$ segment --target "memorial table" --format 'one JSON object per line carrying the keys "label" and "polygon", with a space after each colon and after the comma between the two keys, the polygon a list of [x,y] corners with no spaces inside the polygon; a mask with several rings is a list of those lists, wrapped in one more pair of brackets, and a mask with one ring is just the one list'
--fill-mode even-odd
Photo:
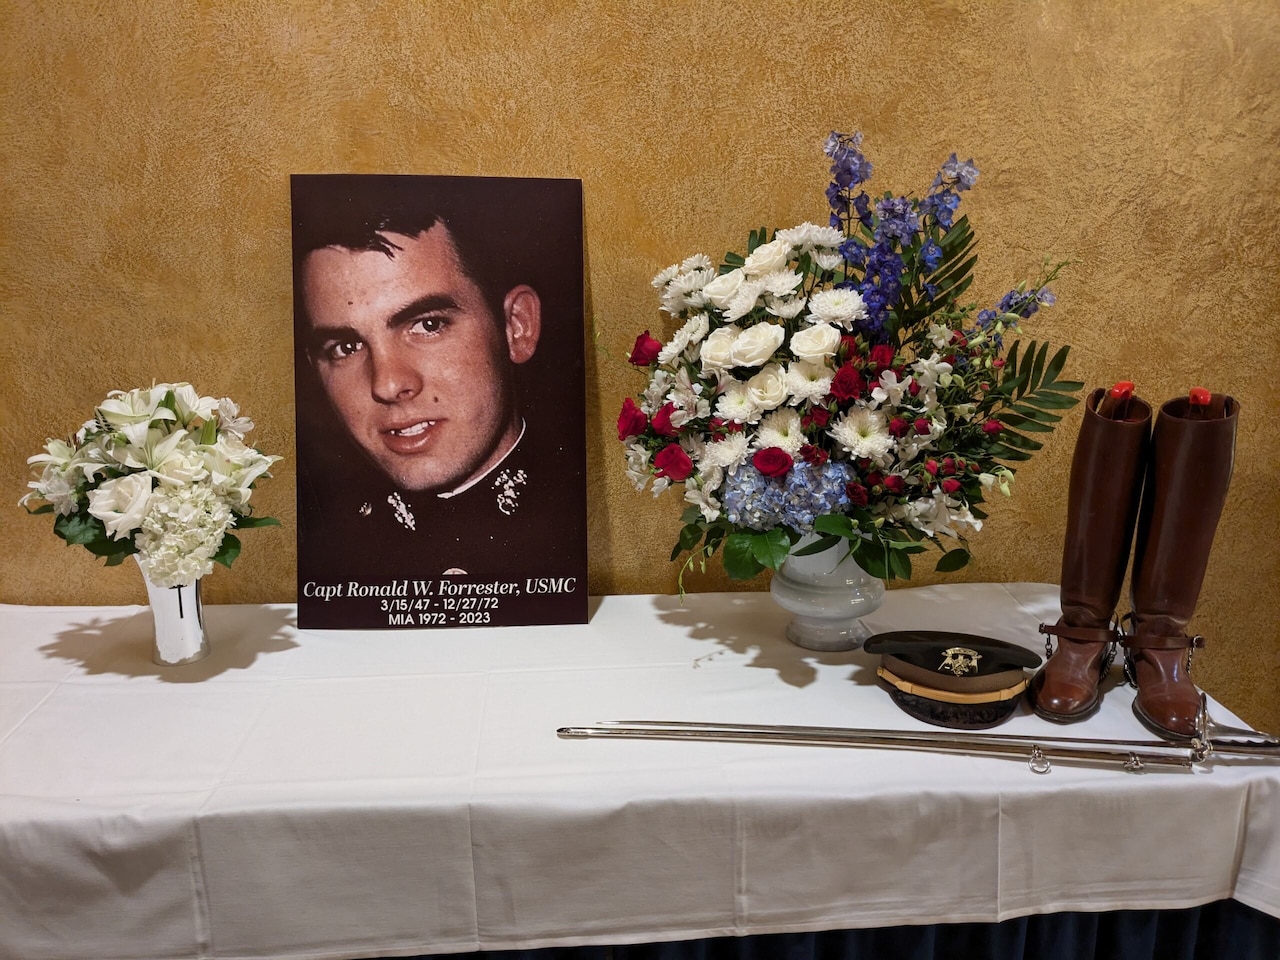
{"label": "memorial table", "polygon": [[[298,632],[290,605],[206,607],[214,654],[188,667],[152,665],[146,607],[0,607],[0,957],[33,960],[144,958],[354,958],[556,946],[624,944],[935,923],[990,922],[1055,912],[1178,909],[1230,898],[1280,918],[1280,763],[1210,763],[1193,771],[1139,773],[1060,765],[1043,777],[1014,760],[900,751],[746,744],[559,740],[556,727],[615,718],[931,729],[900,712],[875,682],[875,659],[860,652],[819,655],[784,640],[785,615],[764,592],[688,596],[615,596],[594,600],[588,625],[428,631]],[[1041,649],[1036,624],[1057,618],[1057,588],[1032,584],[956,584],[890,591],[871,628],[965,630]],[[999,732],[1148,739],[1130,710],[1131,689],[1110,685],[1098,716],[1071,729],[1049,726],[1023,706]],[[1239,722],[1214,703],[1217,720]]]}

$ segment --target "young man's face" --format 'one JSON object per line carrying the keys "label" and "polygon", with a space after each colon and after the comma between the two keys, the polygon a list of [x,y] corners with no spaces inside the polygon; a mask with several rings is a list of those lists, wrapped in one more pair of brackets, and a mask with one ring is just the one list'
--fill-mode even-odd
{"label": "young man's face", "polygon": [[415,236],[385,234],[399,249],[390,258],[382,252],[328,247],[311,252],[304,261],[300,281],[310,328],[310,355],[330,400],[352,437],[401,489],[413,491],[448,491],[485,472],[501,459],[518,437],[520,428],[511,379],[511,367],[532,357],[540,328],[540,303],[531,287],[517,287],[506,294],[504,316],[495,319],[479,287],[464,272],[453,240],[443,223]]}

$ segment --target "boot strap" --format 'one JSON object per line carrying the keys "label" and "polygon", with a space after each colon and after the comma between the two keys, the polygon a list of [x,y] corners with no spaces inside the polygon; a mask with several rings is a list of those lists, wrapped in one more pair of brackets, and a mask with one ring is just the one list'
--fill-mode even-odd
{"label": "boot strap", "polygon": [[1139,650],[1144,649],[1166,650],[1185,649],[1203,649],[1205,645],[1205,640],[1203,636],[1197,635],[1189,637],[1185,635],[1177,636],[1166,636],[1137,634],[1123,636],[1121,643],[1127,648]]}
{"label": "boot strap", "polygon": [[1043,634],[1056,636],[1063,639],[1081,642],[1104,643],[1114,642],[1117,638],[1117,631],[1113,625],[1102,627],[1076,627],[1064,624],[1048,624],[1040,623],[1039,632]]}

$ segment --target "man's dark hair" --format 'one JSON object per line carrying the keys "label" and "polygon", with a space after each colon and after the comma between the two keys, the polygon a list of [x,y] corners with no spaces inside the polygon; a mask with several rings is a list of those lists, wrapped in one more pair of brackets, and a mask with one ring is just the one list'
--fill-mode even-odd
{"label": "man's dark hair", "polygon": [[[304,261],[312,251],[332,246],[348,249],[377,251],[393,258],[401,249],[385,234],[392,233],[413,237],[439,224],[447,227],[465,274],[478,285],[497,323],[503,324],[503,301],[508,291],[523,283],[538,288],[536,272],[521,254],[530,247],[521,235],[524,226],[512,220],[513,196],[508,196],[519,181],[493,180],[493,190],[477,192],[475,178],[423,177],[386,175],[295,175],[292,179],[294,275],[297,290]],[[306,325],[300,309],[297,322]]]}

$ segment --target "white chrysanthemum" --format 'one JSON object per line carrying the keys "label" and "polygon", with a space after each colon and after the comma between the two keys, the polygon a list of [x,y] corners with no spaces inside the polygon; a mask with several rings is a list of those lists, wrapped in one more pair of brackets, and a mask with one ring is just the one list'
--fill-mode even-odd
{"label": "white chrysanthemum", "polygon": [[868,311],[861,295],[855,290],[838,288],[820,291],[809,298],[810,315],[805,318],[811,322],[826,322],[850,329],[855,321],[866,319]]}
{"label": "white chrysanthemum", "polygon": [[749,442],[745,432],[728,433],[724,438],[707,444],[704,448],[702,459],[703,470],[709,467],[731,472],[744,462],[749,452]]}
{"label": "white chrysanthemum", "polygon": [[804,297],[782,298],[770,294],[765,297],[766,310],[771,314],[784,319],[792,319],[804,310],[808,302]]}
{"label": "white chrysanthemum", "polygon": [[678,274],[671,282],[669,287],[672,291],[684,294],[700,290],[715,277],[714,271],[707,269],[702,269]]}
{"label": "white chrysanthemum", "polygon": [[785,270],[771,273],[760,278],[764,291],[776,297],[783,297],[791,294],[804,278],[798,272]]}
{"label": "white chrysanthemum", "polygon": [[666,366],[682,354],[689,344],[689,333],[686,324],[673,335],[672,339],[661,348],[656,361],[661,365]]}
{"label": "white chrysanthemum", "polygon": [[833,378],[833,373],[830,368],[822,364],[799,361],[787,365],[786,388],[791,397],[788,404],[797,405],[806,401],[819,401],[829,393]]}
{"label": "white chrysanthemum", "polygon": [[840,267],[844,260],[843,256],[838,252],[822,250],[814,250],[811,255],[814,261],[822,271],[833,271]]}
{"label": "white chrysanthemum", "polygon": [[726,388],[717,401],[715,409],[716,415],[725,420],[740,423],[754,422],[760,415],[762,411],[751,397],[747,385],[738,381],[732,381]]}
{"label": "white chrysanthemum", "polygon": [[650,284],[656,289],[662,289],[678,274],[680,266],[673,264],[660,272],[653,277]]}
{"label": "white chrysanthemum", "polygon": [[802,430],[800,413],[788,407],[773,412],[764,417],[757,431],[754,444],[759,449],[778,447],[795,457],[806,441]]}
{"label": "white chrysanthemum", "polygon": [[879,463],[888,456],[894,444],[882,414],[856,405],[835,422],[829,430],[829,435],[855,458],[867,458]]}
{"label": "white chrysanthemum", "polygon": [[689,273],[695,271],[712,269],[713,264],[710,258],[706,255],[701,253],[697,253],[684,260],[679,266],[679,273]]}
{"label": "white chrysanthemum", "polygon": [[158,487],[151,495],[146,514],[135,540],[138,551],[138,560],[146,576],[155,584],[165,587],[188,585],[213,571],[213,559],[234,516],[230,508],[206,486],[169,488]]}
{"label": "white chrysanthemum", "polygon": [[753,279],[742,283],[738,290],[728,302],[723,311],[725,318],[728,322],[734,322],[750,313],[758,304],[764,289],[762,279]]}
{"label": "white chrysanthemum", "polygon": [[818,247],[835,248],[843,242],[844,237],[840,230],[829,226],[819,226],[806,221],[795,227],[778,231],[777,237],[786,241],[802,252],[811,251]]}

